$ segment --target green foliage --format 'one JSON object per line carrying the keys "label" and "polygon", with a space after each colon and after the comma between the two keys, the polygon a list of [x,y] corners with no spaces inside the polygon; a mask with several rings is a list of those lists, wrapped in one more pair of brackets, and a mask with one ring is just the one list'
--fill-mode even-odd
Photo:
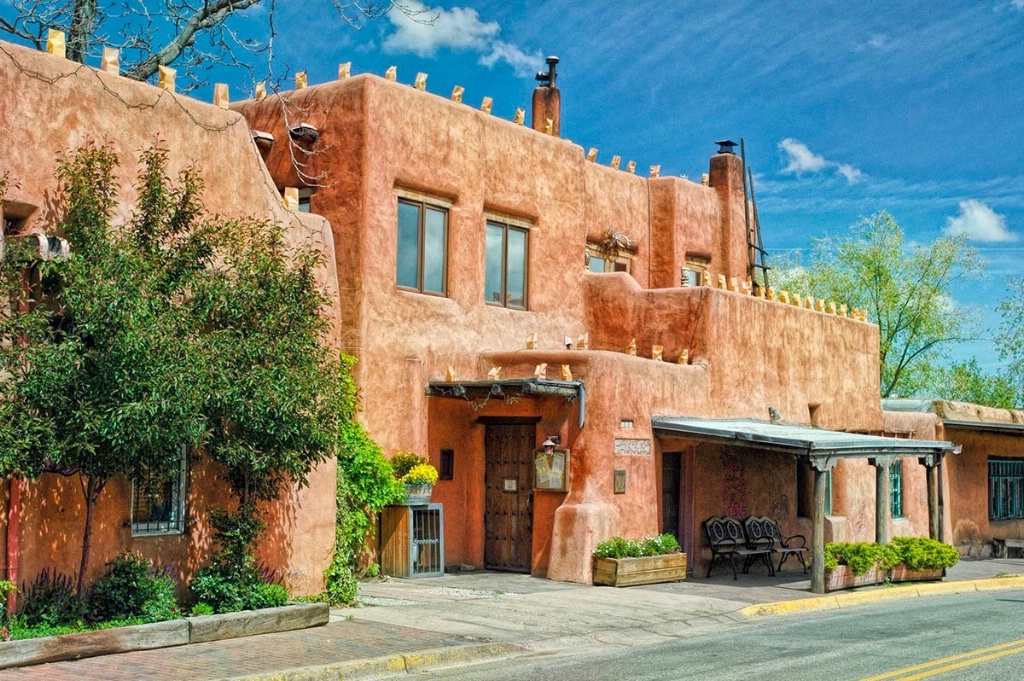
{"label": "green foliage", "polygon": [[254,569],[245,573],[238,574],[227,571],[221,566],[205,566],[198,571],[190,583],[190,588],[197,605],[202,605],[216,613],[223,613],[276,607],[286,604],[288,599],[287,591],[283,585],[264,582],[259,576],[258,571]]}
{"label": "green foliage", "polygon": [[203,616],[216,614],[214,608],[207,603],[203,602],[198,602],[193,605],[190,611],[190,616]]}
{"label": "green foliage", "polygon": [[149,559],[134,553],[123,553],[107,563],[107,569],[91,586],[88,597],[87,620],[92,622],[107,621],[118,619],[137,618],[147,622],[162,621],[179,617],[180,613],[175,597],[173,581],[168,576],[155,573]]}
{"label": "green foliage", "polygon": [[904,563],[909,570],[936,570],[954,566],[959,560],[959,553],[956,548],[926,537],[896,537],[889,543],[899,554],[899,562]]}
{"label": "green foliage", "polygon": [[623,558],[661,555],[679,552],[679,543],[674,535],[666,533],[658,536],[646,536],[638,540],[628,540],[616,536],[598,543],[593,552],[595,557],[614,558]]}
{"label": "green foliage", "polygon": [[881,370],[880,387],[882,396],[915,396],[929,380],[929,372],[951,344],[974,337],[970,330],[976,315],[974,311],[951,304],[949,291],[952,283],[958,279],[980,274],[984,264],[964,235],[938,238],[930,245],[906,244],[903,231],[888,212],[879,212],[851,226],[851,236],[816,239],[809,262],[803,267],[777,267],[772,283],[775,288],[832,299],[868,311],[869,320],[879,325]]}
{"label": "green foliage", "polygon": [[1024,277],[1015,277],[1007,282],[1009,293],[1001,302],[998,308],[1001,316],[1000,326],[995,338],[996,347],[1001,359],[1008,363],[1007,378],[1012,382],[1015,393],[1014,406],[1024,405]]}
{"label": "green foliage", "polygon": [[900,555],[898,550],[891,545],[882,545],[875,543],[861,542],[845,543],[829,542],[825,548],[825,569],[834,569],[839,565],[847,565],[856,577],[862,575],[876,566],[884,570],[890,569],[900,562]]}
{"label": "green foliage", "polygon": [[940,367],[933,370],[919,392],[923,395],[999,408],[1012,409],[1022,403],[1014,379],[1013,372],[993,373],[984,371],[979,365],[977,359],[972,357],[968,360],[954,363],[948,367]]}
{"label": "green foliage", "polygon": [[85,608],[76,591],[73,577],[44,568],[30,584],[21,586],[22,596],[17,618],[24,626],[59,626],[70,625],[83,620],[85,613]]}
{"label": "green foliage", "polygon": [[394,477],[400,480],[406,476],[411,470],[417,466],[428,464],[427,457],[418,455],[410,451],[399,451],[391,458],[390,462],[394,473]]}

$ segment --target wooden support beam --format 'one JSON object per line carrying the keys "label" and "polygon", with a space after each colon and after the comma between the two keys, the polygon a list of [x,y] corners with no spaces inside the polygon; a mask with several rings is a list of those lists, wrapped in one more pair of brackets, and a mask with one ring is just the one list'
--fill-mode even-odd
{"label": "wooden support beam", "polygon": [[813,495],[812,528],[811,587],[812,593],[821,594],[825,593],[824,557],[825,549],[825,509],[827,478],[827,470],[818,470],[812,466],[813,472]]}
{"label": "wooden support beam", "polygon": [[941,518],[939,512],[939,466],[936,464],[926,466],[927,495],[928,503],[929,525],[929,537],[934,540],[941,541]]}
{"label": "wooden support beam", "polygon": [[868,460],[876,469],[876,542],[883,545],[889,542],[890,533],[889,529],[891,512],[890,501],[890,469],[894,459],[890,456],[883,456]]}

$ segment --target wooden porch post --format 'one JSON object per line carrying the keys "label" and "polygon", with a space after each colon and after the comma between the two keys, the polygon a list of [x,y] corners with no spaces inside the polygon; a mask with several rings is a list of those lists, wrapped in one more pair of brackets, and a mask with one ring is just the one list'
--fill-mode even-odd
{"label": "wooden porch post", "polygon": [[869,459],[870,463],[876,467],[876,536],[875,541],[880,544],[887,544],[889,540],[889,524],[891,512],[890,501],[890,468],[893,462],[893,457],[885,456]]}
{"label": "wooden porch post", "polygon": [[929,521],[929,538],[941,541],[941,519],[939,513],[939,481],[938,470],[939,458],[934,456],[929,456],[918,459],[920,463],[926,467],[927,497]]}
{"label": "wooden porch post", "polygon": [[834,459],[823,457],[808,457],[811,468],[814,472],[813,485],[811,588],[812,593],[821,594],[825,593],[824,555],[825,549],[825,512],[826,490],[826,474],[834,466]]}

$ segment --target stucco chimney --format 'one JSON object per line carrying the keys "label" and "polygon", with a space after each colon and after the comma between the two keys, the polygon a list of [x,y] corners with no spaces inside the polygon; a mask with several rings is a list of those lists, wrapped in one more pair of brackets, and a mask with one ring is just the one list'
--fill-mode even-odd
{"label": "stucco chimney", "polygon": [[542,132],[546,131],[549,118],[551,122],[551,135],[560,137],[560,93],[556,85],[556,66],[559,61],[557,56],[549,56],[546,60],[549,68],[547,72],[538,72],[535,79],[541,82],[533,93],[532,104],[532,119],[531,124],[533,129]]}
{"label": "stucco chimney", "polygon": [[720,242],[721,253],[719,263],[720,271],[730,276],[745,277],[749,274],[749,257],[747,246],[744,192],[744,171],[742,159],[731,150],[734,144],[719,142],[720,150],[709,160],[709,185],[717,194],[722,205]]}

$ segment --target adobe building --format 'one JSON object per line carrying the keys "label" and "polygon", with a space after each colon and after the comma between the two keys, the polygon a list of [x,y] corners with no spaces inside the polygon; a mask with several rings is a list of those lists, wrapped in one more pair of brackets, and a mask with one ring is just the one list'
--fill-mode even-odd
{"label": "adobe building", "polygon": [[[287,210],[258,153],[246,123],[238,113],[52,55],[0,42],[0,89],[12,95],[0,101],[0,127],[4,141],[0,155],[0,174],[7,173],[10,180],[2,205],[2,240],[44,233],[51,236],[59,214],[56,169],[58,156],[90,142],[109,145],[121,158],[115,174],[122,187],[115,223],[128,220],[134,203],[139,153],[155,143],[168,150],[168,175],[172,176],[194,164],[206,182],[203,200],[207,212],[228,218],[252,216],[273,220],[286,227],[286,243],[317,248],[329,254],[318,273],[318,281],[336,302],[329,312],[337,322],[337,278],[331,230],[323,217]],[[179,580],[185,581],[210,555],[211,536],[206,509],[230,499],[216,466],[201,458],[186,465],[178,484],[142,493],[141,487],[124,478],[111,481],[97,503],[89,580],[95,578],[113,556],[124,550],[136,550],[162,566],[171,566]],[[0,487],[0,561],[5,565],[5,577],[18,583],[31,582],[42,569],[76,575],[80,558],[84,505],[78,478],[46,473],[36,481],[5,480]],[[312,472],[307,489],[287,489],[281,502],[267,508],[268,525],[259,558],[279,571],[294,594],[319,593],[333,551],[335,508],[335,463],[329,460]]]}
{"label": "adobe building", "polygon": [[[426,455],[443,472],[432,501],[444,503],[445,563],[525,572],[589,584],[593,545],[614,535],[633,537],[666,531],[678,534],[696,574],[702,574],[709,557],[700,522],[712,515],[771,515],[787,533],[805,532],[820,553],[826,540],[885,540],[891,532],[927,535],[934,522],[935,469],[950,443],[886,438],[879,398],[878,329],[822,300],[751,290],[753,235],[745,206],[743,161],[726,147],[710,159],[706,184],[679,177],[642,177],[616,159],[607,167],[559,134],[559,102],[552,72],[534,102],[533,127],[491,116],[488,98],[479,110],[463,102],[461,87],[449,98],[396,82],[395,73],[350,77],[343,67],[341,80],[235,105],[264,145],[263,158],[280,192],[296,188],[308,210],[328,218],[335,238],[343,349],[360,360],[355,369],[363,400],[361,418],[385,451],[412,450]],[[908,501],[909,521],[891,520],[891,464],[909,461],[905,476],[923,491],[924,505]],[[551,438],[565,477],[553,489],[539,450]],[[822,560],[817,560],[813,584],[822,589]]]}
{"label": "adobe building", "polygon": [[1024,411],[991,408],[978,405],[940,400],[884,399],[886,429],[891,432],[907,433],[917,438],[950,440],[957,445],[956,456],[947,456],[941,466],[941,500],[942,539],[958,548],[963,556],[990,556],[1015,543],[1019,546],[1024,537]]}

